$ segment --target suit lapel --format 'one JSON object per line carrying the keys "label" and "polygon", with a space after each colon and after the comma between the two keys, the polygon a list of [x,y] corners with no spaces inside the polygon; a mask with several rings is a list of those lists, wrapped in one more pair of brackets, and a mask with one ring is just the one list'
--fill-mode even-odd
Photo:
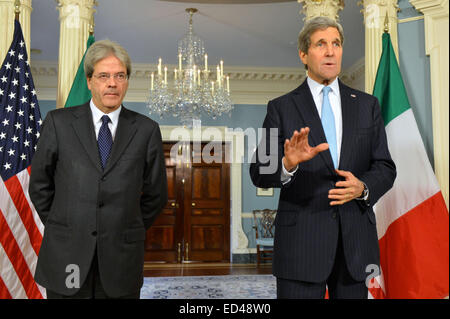
{"label": "suit lapel", "polygon": [[342,124],[343,129],[342,136],[342,142],[341,147],[339,169],[349,170],[346,165],[349,160],[352,155],[353,157],[352,150],[353,140],[355,137],[355,133],[358,114],[358,109],[357,96],[346,86],[339,81],[339,86],[341,99],[342,119],[343,123]]}
{"label": "suit lapel", "polygon": [[[302,85],[293,92],[293,96],[294,102],[299,113],[302,118],[304,123],[307,123],[310,129],[309,138],[312,143],[309,144],[312,146],[317,146],[318,144],[327,143],[321,120],[316,107],[310,90],[306,80],[305,80]],[[335,174],[333,160],[332,162],[331,154],[329,150],[319,153],[319,155],[333,174]],[[301,128],[297,128],[298,132]]]}
{"label": "suit lapel", "polygon": [[93,163],[94,166],[101,172],[102,172],[97,142],[94,129],[92,115],[89,107],[89,103],[87,103],[81,107],[77,108],[72,114],[77,118],[72,122],[72,126],[82,145],[88,156]]}
{"label": "suit lapel", "polygon": [[135,123],[135,115],[123,106],[120,113],[119,118],[118,125],[111,153],[104,171],[105,174],[109,172],[115,164],[135,134],[137,130]]}

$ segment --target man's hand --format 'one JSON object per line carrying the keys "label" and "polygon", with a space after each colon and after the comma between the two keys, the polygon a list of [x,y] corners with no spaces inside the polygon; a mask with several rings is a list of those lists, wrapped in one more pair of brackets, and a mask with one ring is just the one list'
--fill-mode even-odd
{"label": "man's hand", "polygon": [[352,200],[361,196],[364,190],[364,184],[350,172],[336,169],[337,174],[341,176],[345,177],[345,181],[339,181],[334,185],[339,188],[331,189],[329,192],[328,198],[334,200],[330,202],[331,206],[337,205],[341,205]]}
{"label": "man's hand", "polygon": [[315,147],[311,147],[308,142],[309,127],[305,127],[307,128],[302,128],[299,133],[296,129],[291,138],[285,140],[284,147],[284,152],[283,163],[287,171],[289,171],[296,167],[299,163],[307,161],[313,158],[320,152],[327,150],[329,146],[325,143],[320,144]]}

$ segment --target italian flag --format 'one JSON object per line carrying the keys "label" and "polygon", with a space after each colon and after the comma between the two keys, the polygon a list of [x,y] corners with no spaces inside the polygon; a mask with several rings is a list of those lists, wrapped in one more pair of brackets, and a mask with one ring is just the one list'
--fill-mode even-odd
{"label": "italian flag", "polygon": [[443,298],[449,295],[449,217],[447,208],[428,158],[412,111],[408,99],[399,68],[392,46],[389,33],[385,33],[382,38],[383,50],[378,69],[373,93],[379,100],[385,125],[390,153],[397,167],[397,177],[392,189],[382,197],[375,206],[380,252],[381,273],[376,282],[380,284],[368,289],[373,298]]}
{"label": "italian flag", "polygon": [[71,88],[64,107],[68,107],[73,106],[80,105],[90,100],[92,96],[90,91],[87,86],[86,76],[84,70],[84,60],[86,53],[89,48],[95,41],[94,35],[90,35],[87,41],[87,47],[79,66]]}

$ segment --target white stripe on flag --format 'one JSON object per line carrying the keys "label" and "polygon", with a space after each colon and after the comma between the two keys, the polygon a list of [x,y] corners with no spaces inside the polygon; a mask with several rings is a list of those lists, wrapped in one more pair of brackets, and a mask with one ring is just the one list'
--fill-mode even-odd
{"label": "white stripe on flag", "polygon": [[386,130],[389,150],[397,168],[397,176],[393,186],[374,207],[376,213],[378,237],[379,239],[383,237],[391,223],[424,201],[437,193],[440,189],[426,153],[412,110],[409,109],[395,118],[386,126]]}
{"label": "white stripe on flag", "polygon": [[28,299],[27,295],[22,285],[22,283],[16,273],[2,245],[0,243],[0,275],[10,294],[13,298],[22,299]]}
{"label": "white stripe on flag", "polygon": [[30,176],[27,169],[20,171],[17,175],[16,175],[24,191],[24,194],[32,211],[34,221],[38,228],[42,236],[44,232],[44,226],[41,221],[39,216],[29,196],[28,188],[29,184]]}
{"label": "white stripe on flag", "polygon": [[[29,184],[30,177],[27,168],[16,175],[21,185],[28,203],[32,211],[34,221],[42,236],[43,236],[44,232],[44,226],[29,196],[28,188]],[[32,275],[34,276],[37,263],[37,258],[35,258],[31,265],[27,262],[29,265],[30,270]],[[43,297],[46,298],[46,289],[38,284],[36,283]]]}
{"label": "white stripe on flag", "polygon": [[18,213],[14,204],[9,195],[9,193],[4,184],[3,180],[1,180],[0,187],[0,208],[3,213],[5,219],[14,237],[29,268],[31,269],[36,262],[37,257],[35,252],[31,244],[30,238],[26,229]]}
{"label": "white stripe on flag", "polygon": [[[32,275],[34,276],[37,260],[37,256],[33,248],[27,231],[21,219],[6,187],[2,179],[0,177],[0,209],[3,213],[4,218],[20,249],[20,252],[15,253],[21,253]],[[13,266],[11,263],[10,258],[2,247],[0,257],[1,263],[1,275],[13,298],[26,298],[27,296],[20,280],[17,275]],[[39,286],[38,287],[41,293],[46,290]],[[18,174],[19,175],[24,172],[28,175],[27,171],[25,170]],[[7,259],[7,264],[3,264]],[[39,224],[42,224],[39,219]],[[25,295],[22,296],[22,291]],[[8,258],[3,258],[4,256]]]}

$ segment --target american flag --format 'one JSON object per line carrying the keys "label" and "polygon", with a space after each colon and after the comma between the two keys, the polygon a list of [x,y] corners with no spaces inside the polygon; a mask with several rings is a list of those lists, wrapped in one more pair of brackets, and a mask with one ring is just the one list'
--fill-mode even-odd
{"label": "american flag", "polygon": [[16,19],[13,40],[0,70],[0,173],[1,177],[0,190],[0,298],[44,298],[45,290],[36,284],[33,278],[44,228],[30,199],[28,192],[31,162],[39,136],[40,127],[42,123],[40,112],[20,23]]}

